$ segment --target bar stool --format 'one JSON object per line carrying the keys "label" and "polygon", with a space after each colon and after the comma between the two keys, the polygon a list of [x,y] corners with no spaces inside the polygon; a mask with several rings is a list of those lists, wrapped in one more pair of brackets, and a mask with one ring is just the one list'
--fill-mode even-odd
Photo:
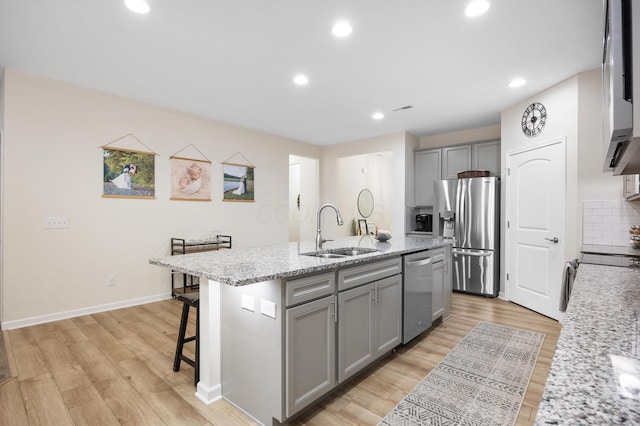
{"label": "bar stool", "polygon": [[[194,379],[194,385],[199,381],[199,311],[198,307],[199,303],[199,292],[187,292],[189,293],[176,294],[176,299],[183,303],[183,307],[175,356],[173,370],[179,372],[181,361],[183,361],[195,368]],[[188,322],[189,312],[191,307],[196,308],[196,331],[194,336],[185,337]],[[190,342],[195,340],[195,360],[183,355],[183,348],[185,343]]]}

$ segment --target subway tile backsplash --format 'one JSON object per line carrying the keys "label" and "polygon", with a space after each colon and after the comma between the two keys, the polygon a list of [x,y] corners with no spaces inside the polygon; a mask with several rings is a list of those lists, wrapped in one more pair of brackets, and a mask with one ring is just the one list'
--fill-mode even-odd
{"label": "subway tile backsplash", "polygon": [[619,200],[605,200],[603,201],[593,200],[583,201],[582,211],[583,215],[583,244],[596,245],[621,246],[629,246],[629,228],[633,225],[640,225],[640,203],[636,201],[630,202]]}

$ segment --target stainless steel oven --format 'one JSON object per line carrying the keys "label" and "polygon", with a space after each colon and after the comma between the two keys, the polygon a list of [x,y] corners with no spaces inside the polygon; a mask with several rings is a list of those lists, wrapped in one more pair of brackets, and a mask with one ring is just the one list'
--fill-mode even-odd
{"label": "stainless steel oven", "polygon": [[636,268],[640,267],[640,249],[623,246],[610,246],[586,245],[582,247],[579,263],[603,265],[609,266],[630,267]]}

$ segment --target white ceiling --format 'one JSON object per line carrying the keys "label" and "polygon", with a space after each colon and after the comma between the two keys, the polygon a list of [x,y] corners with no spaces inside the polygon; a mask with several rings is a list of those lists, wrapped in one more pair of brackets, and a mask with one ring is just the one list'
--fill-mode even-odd
{"label": "white ceiling", "polygon": [[[602,54],[603,0],[493,0],[486,15],[472,20],[464,15],[467,0],[148,0],[152,13],[137,16],[124,7],[122,0],[0,0],[0,67],[7,67],[154,104],[318,145],[326,145],[402,131],[421,136],[498,124],[503,110],[571,76],[600,66]],[[354,31],[346,40],[332,36],[331,26],[339,19],[349,19]],[[297,72],[306,72],[311,82],[303,88],[291,83]],[[508,81],[514,77],[524,77],[528,84],[518,89],[507,88]],[[370,119],[375,110],[387,115],[381,122]],[[410,104],[414,108],[396,113],[390,110]]]}

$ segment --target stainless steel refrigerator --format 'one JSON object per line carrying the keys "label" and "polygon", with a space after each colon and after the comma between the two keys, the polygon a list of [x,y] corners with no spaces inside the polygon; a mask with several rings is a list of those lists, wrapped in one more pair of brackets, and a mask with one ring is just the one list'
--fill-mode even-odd
{"label": "stainless steel refrigerator", "polygon": [[453,290],[487,296],[496,297],[499,292],[499,277],[500,185],[500,179],[496,177],[473,178],[436,181],[434,185],[435,205],[434,204],[433,231],[435,236],[453,239]]}

